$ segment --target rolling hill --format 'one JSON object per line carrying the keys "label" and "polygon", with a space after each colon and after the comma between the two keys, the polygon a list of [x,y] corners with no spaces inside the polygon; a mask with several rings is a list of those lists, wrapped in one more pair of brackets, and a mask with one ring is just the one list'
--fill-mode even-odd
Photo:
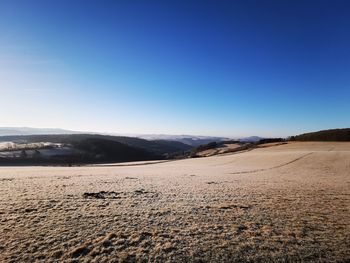
{"label": "rolling hill", "polygon": [[[9,141],[9,147],[2,147],[0,158],[0,163],[14,163],[71,163],[117,162],[166,159],[184,155],[185,152],[193,148],[188,145],[174,141],[156,140],[158,141],[149,141],[139,138],[93,134],[52,134],[50,135],[27,135],[5,136],[0,136],[0,143],[7,145]],[[43,143],[45,143],[45,147],[42,147]]]}
{"label": "rolling hill", "polygon": [[307,133],[295,136],[290,137],[291,140],[302,141],[350,141],[350,128],[344,128],[342,129],[333,129],[325,130],[314,132]]}

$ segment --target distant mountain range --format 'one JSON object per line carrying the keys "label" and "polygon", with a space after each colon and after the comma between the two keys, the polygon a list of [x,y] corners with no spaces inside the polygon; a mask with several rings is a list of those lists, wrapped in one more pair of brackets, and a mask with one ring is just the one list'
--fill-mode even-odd
{"label": "distant mountain range", "polygon": [[229,138],[222,137],[204,136],[181,135],[174,135],[154,134],[150,134],[146,135],[135,135],[139,138],[145,139],[148,140],[158,140],[175,141],[183,143],[195,147],[201,145],[208,144],[208,143],[216,141],[216,142],[220,141],[229,140]]}
{"label": "distant mountain range", "polygon": [[238,141],[245,142],[258,142],[263,139],[267,139],[266,138],[257,136],[249,136],[251,137],[247,137],[238,139]]}
{"label": "distant mountain range", "polygon": [[[148,134],[120,134],[106,133],[88,132],[90,134],[96,134],[126,137],[134,137],[151,141],[173,141],[178,142],[194,147],[207,144],[211,142],[218,142],[233,139],[225,137],[203,136],[183,135]],[[87,134],[87,132],[83,132],[62,129],[56,128],[42,128],[20,127],[0,127],[0,136],[7,136],[30,135],[46,135],[69,134]],[[256,142],[263,138],[256,136],[249,137],[237,139],[240,141],[245,142]]]}
{"label": "distant mountain range", "polygon": [[80,132],[56,128],[41,128],[21,127],[0,127],[0,136],[25,135],[34,135],[53,134],[76,134]]}

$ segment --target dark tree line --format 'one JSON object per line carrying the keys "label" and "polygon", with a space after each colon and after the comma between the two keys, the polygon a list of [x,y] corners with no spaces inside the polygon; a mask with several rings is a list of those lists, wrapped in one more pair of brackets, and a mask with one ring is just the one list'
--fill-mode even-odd
{"label": "dark tree line", "polygon": [[342,129],[335,129],[319,131],[317,132],[307,133],[295,136],[290,137],[291,142],[292,141],[350,141],[350,128],[346,128]]}

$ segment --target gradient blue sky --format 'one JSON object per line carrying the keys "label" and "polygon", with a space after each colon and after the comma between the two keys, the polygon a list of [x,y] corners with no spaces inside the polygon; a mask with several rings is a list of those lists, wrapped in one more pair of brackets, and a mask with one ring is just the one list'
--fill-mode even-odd
{"label": "gradient blue sky", "polygon": [[267,1],[105,1],[49,0],[38,1],[0,0],[0,126],[57,127],[76,130],[125,133],[152,133],[239,136],[253,135],[270,136],[287,136],[309,131],[350,126],[350,1],[291,1],[285,0]]}

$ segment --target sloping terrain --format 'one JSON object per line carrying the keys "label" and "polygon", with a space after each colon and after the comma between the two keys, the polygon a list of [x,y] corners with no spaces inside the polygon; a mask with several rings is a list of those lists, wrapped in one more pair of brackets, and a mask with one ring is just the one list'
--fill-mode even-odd
{"label": "sloping terrain", "polygon": [[108,162],[119,162],[145,160],[166,159],[183,156],[185,152],[193,147],[176,141],[164,141],[162,140],[152,141],[131,137],[112,136],[92,134],[62,134],[60,135],[37,135],[15,136],[0,136],[0,165],[47,164],[58,164],[65,165]]}
{"label": "sloping terrain", "polygon": [[314,132],[307,133],[291,137],[292,140],[301,141],[350,141],[350,128],[345,128],[341,129],[333,129],[325,130]]}
{"label": "sloping terrain", "polygon": [[137,261],[180,262],[350,262],[350,143],[295,142],[235,154],[138,165],[67,167],[0,167],[0,262],[31,262],[36,260],[46,262],[132,262]]}
{"label": "sloping terrain", "polygon": [[153,153],[158,154],[172,153],[191,149],[192,147],[188,145],[179,142],[162,140],[160,141],[150,141],[134,137],[115,136],[95,134],[56,134],[54,135],[36,135],[14,136],[0,136],[0,142],[5,142],[12,141],[16,142],[37,143],[43,142],[58,143],[76,143],[86,139],[100,139],[113,141],[128,145],[134,147],[141,148]]}
{"label": "sloping terrain", "polygon": [[196,152],[196,156],[199,157],[207,157],[216,155],[221,154],[229,153],[240,149],[242,148],[242,144],[234,143],[231,143],[227,144],[223,144],[217,147]]}

